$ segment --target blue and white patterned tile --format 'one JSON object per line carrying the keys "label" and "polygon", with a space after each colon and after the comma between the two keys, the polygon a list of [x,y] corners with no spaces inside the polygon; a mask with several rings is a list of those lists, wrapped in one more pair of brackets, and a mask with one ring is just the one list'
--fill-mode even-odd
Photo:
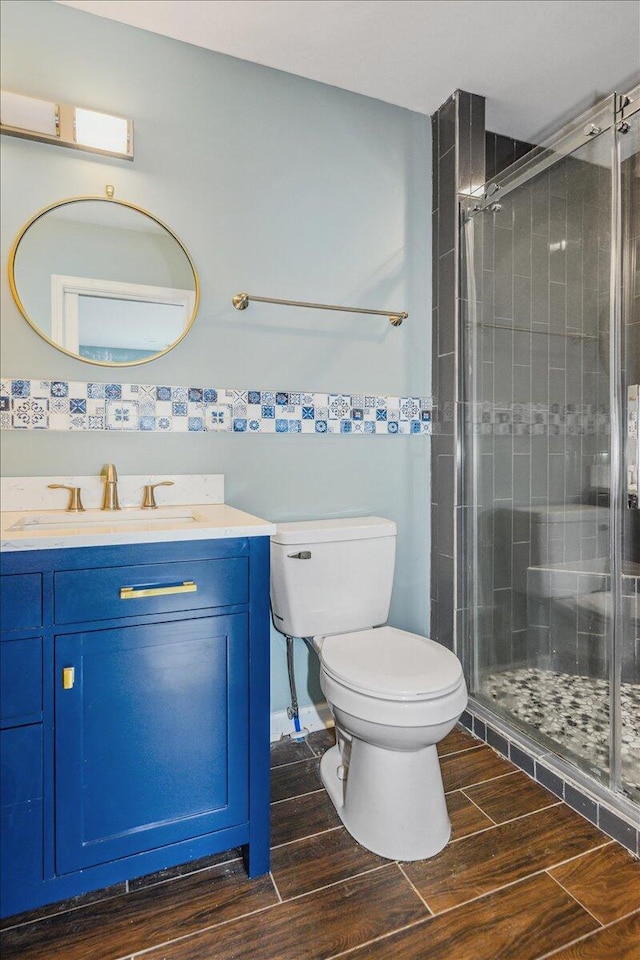
{"label": "blue and white patterned tile", "polygon": [[51,393],[51,385],[50,381],[31,380],[30,385],[30,396],[33,398],[49,400]]}
{"label": "blue and white patterned tile", "polygon": [[156,403],[155,399],[151,399],[148,395],[144,395],[139,401],[139,412],[140,416],[155,417],[156,413]]}
{"label": "blue and white patterned tile", "polygon": [[[178,432],[330,433],[423,435],[431,432],[432,397],[390,397],[359,394],[331,394],[227,389],[208,387],[15,379],[2,381],[0,385],[0,409],[5,415],[3,426],[8,429],[107,430]],[[513,433],[532,431],[556,433],[573,431],[580,434],[602,427],[601,417],[594,406],[578,405],[515,404],[500,410],[484,408],[475,418],[478,431]]]}
{"label": "blue and white patterned tile", "polygon": [[31,398],[28,394],[26,397],[14,396],[11,403],[11,428],[16,429],[47,429],[49,425],[48,401],[40,398]]}
{"label": "blue and white patterned tile", "polygon": [[52,395],[52,396],[49,402],[49,408],[50,414],[61,415],[69,415],[70,403],[69,399],[65,396]]}
{"label": "blue and white patterned tile", "polygon": [[217,404],[205,404],[204,423],[205,429],[209,431],[218,432],[229,432],[232,427],[232,409],[230,405],[217,403]]}
{"label": "blue and white patterned tile", "polygon": [[352,399],[350,395],[342,394],[331,394],[328,398],[328,402],[329,418],[340,420],[348,417],[352,404]]}
{"label": "blue and white patterned tile", "polygon": [[88,417],[84,415],[70,415],[68,419],[69,426],[68,429],[72,431],[85,431],[88,427]]}
{"label": "blue and white patterned tile", "polygon": [[11,383],[11,396],[17,398],[26,398],[30,396],[31,386],[31,382],[28,380],[13,380]]}
{"label": "blue and white patterned tile", "polygon": [[411,420],[417,416],[419,412],[419,401],[417,402],[415,398],[407,397],[400,398],[400,404],[401,420]]}
{"label": "blue and white patterned tile", "polygon": [[114,399],[108,399],[106,402],[106,430],[134,431],[138,429],[138,405],[137,401]]}

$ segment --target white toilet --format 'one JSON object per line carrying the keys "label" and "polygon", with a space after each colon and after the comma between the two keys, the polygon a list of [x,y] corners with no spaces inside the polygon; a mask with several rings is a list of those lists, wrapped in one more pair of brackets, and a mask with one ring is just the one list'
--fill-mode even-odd
{"label": "white toilet", "polygon": [[320,683],[336,723],[338,743],[324,754],[321,763],[321,778],[347,830],[364,847],[388,859],[415,860],[433,856],[447,844],[451,827],[446,805],[436,745],[454,726],[467,704],[467,691],[460,662],[452,652],[428,638],[385,625],[389,610],[395,563],[396,525],[378,516],[345,519],[280,523],[271,539],[271,597],[274,625],[286,636],[312,638],[321,663]]}

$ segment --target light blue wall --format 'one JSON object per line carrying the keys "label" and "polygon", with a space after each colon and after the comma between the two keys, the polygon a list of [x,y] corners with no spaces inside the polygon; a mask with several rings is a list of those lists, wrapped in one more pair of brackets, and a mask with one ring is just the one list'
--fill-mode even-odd
{"label": "light blue wall", "polygon": [[[118,161],[2,136],[2,263],[6,264],[11,241],[32,213],[62,197],[103,193],[105,183],[115,184],[117,196],[138,203],[172,226],[191,252],[202,280],[202,307],[191,334],[166,358],[115,374],[122,381],[271,389],[426,395],[430,386],[430,142],[428,118],[384,103],[211,52],[41,0],[7,0],[3,5],[2,88],[131,116],[135,122],[135,162]],[[362,436],[102,435],[15,431],[3,434],[3,469],[7,475],[97,472],[104,461],[115,461],[121,472],[224,472],[228,503],[275,520],[375,513],[395,519],[400,530],[391,622],[422,633],[429,628],[429,439],[425,437]],[[102,370],[64,356],[42,341],[20,317],[8,290],[2,266],[2,376],[77,380],[106,379]],[[231,307],[231,296],[242,289],[260,295],[410,311],[410,318],[396,330],[386,320],[257,305],[240,314]],[[273,633],[272,710],[283,709],[288,700],[283,640]],[[305,684],[306,654],[300,650],[300,702],[320,697],[314,678]]]}

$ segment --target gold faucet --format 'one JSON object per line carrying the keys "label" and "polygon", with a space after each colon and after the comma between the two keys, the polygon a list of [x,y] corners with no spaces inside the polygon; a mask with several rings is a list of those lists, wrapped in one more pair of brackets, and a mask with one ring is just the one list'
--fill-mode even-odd
{"label": "gold faucet", "polygon": [[105,511],[112,511],[120,509],[118,494],[117,479],[118,481],[116,466],[110,463],[103,466],[101,474],[105,479],[103,500],[101,509]]}

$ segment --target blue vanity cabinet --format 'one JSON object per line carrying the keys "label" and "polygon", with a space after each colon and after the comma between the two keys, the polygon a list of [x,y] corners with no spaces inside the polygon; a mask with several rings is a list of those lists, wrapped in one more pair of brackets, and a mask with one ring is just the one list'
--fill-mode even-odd
{"label": "blue vanity cabinet", "polygon": [[2,915],[13,914],[240,845],[251,877],[269,870],[269,676],[268,537],[250,538],[6,553],[2,558],[2,712]]}

